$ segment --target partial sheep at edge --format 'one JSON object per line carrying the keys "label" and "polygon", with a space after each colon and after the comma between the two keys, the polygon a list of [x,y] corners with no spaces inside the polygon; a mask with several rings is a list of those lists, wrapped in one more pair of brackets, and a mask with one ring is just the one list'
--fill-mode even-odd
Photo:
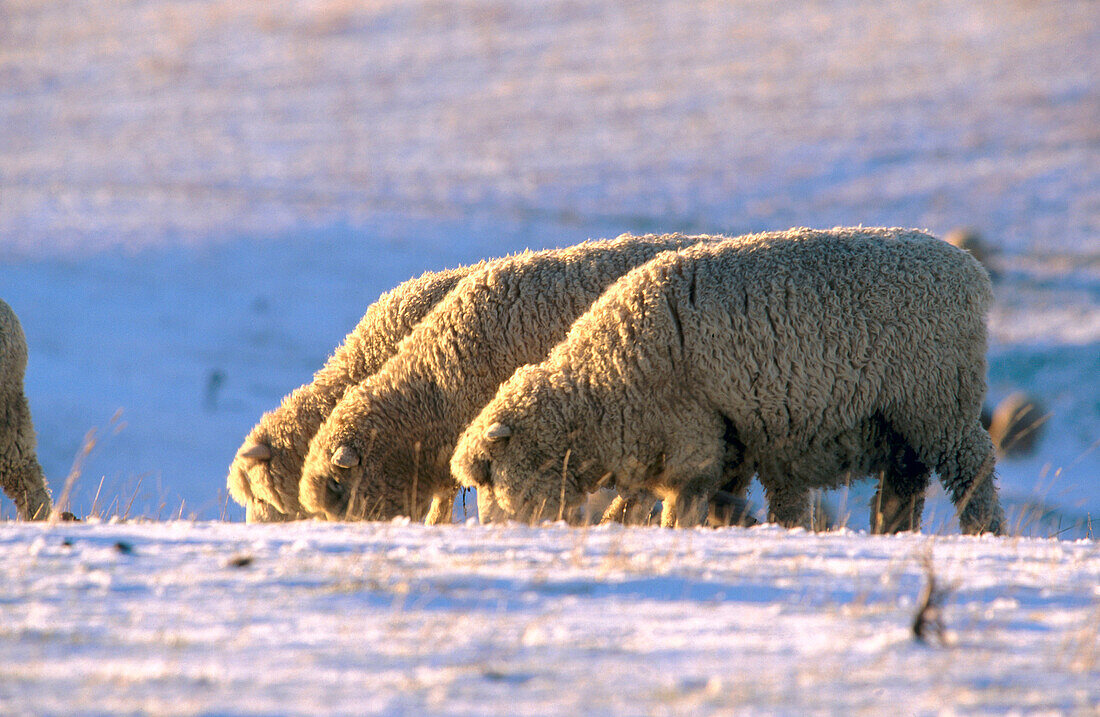
{"label": "partial sheep at edge", "polygon": [[49,517],[52,508],[50,493],[36,455],[36,438],[28,403],[24,393],[24,378],[28,357],[25,335],[14,312],[6,302],[0,300],[0,420],[0,488],[15,504],[19,517],[26,520],[43,520]]}

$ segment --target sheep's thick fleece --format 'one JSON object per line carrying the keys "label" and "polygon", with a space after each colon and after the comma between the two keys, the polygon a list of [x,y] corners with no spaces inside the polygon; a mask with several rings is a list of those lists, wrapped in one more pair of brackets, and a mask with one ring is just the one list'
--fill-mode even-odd
{"label": "sheep's thick fleece", "polygon": [[51,499],[42,470],[36,458],[36,439],[28,404],[24,394],[23,381],[28,358],[26,340],[20,324],[15,314],[6,302],[0,300],[0,488],[14,502],[20,518],[42,520],[48,517],[51,511]]}
{"label": "sheep's thick fleece", "polygon": [[499,508],[519,518],[555,516],[610,479],[622,490],[648,490],[664,500],[664,525],[696,525],[703,519],[707,498],[740,467],[743,483],[756,471],[768,496],[772,518],[787,524],[803,523],[807,489],[837,485],[849,477],[883,470],[878,509],[883,529],[919,527],[919,512],[931,470],[935,470],[953,500],[964,532],[1000,531],[1004,520],[993,480],[993,446],[979,419],[985,387],[986,315],[992,298],[988,275],[972,256],[934,237],[913,230],[852,228],[821,231],[802,229],[754,235],[665,254],[624,276],[598,300],[543,362],[517,370],[467,428],[455,449],[451,468],[459,482],[492,491]]}
{"label": "sheep's thick fleece", "polygon": [[429,273],[405,282],[382,296],[370,306],[359,323],[310,382],[285,397],[278,408],[265,414],[248,435],[230,467],[227,483],[230,493],[236,501],[245,506],[248,522],[274,522],[307,517],[297,502],[302,466],[310,442],[318,428],[347,390],[378,370],[393,353],[401,339],[468,273],[486,265],[485,264]]}
{"label": "sheep's thick fleece", "polygon": [[374,375],[346,395],[316,434],[303,470],[300,501],[307,510],[334,518],[388,518],[403,514],[432,523],[448,522],[457,488],[449,472],[450,453],[461,430],[519,365],[542,360],[548,351],[565,336],[571,324],[617,278],[660,253],[696,244],[702,238],[674,235],[636,237],[625,235],[613,240],[591,241],[563,249],[524,253],[496,261],[464,278],[400,345],[395,355]]}

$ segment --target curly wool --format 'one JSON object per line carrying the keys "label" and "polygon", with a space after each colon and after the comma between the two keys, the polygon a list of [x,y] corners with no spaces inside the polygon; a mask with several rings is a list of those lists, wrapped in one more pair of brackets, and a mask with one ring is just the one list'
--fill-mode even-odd
{"label": "curly wool", "polygon": [[382,296],[370,306],[359,323],[311,381],[285,397],[278,408],[265,414],[248,435],[230,467],[227,482],[230,493],[237,502],[245,506],[248,522],[274,522],[308,517],[298,502],[302,466],[311,440],[319,427],[348,389],[374,373],[393,355],[400,340],[466,275],[485,266],[484,262],[478,265],[428,273],[405,282]]}
{"label": "curly wool", "polygon": [[36,458],[36,439],[28,404],[24,394],[23,382],[28,356],[25,337],[17,317],[8,304],[0,299],[0,488],[15,503],[18,514],[22,519],[45,520],[51,513],[51,499],[42,470]]}
{"label": "curly wool", "polygon": [[461,430],[518,366],[540,360],[564,337],[573,321],[617,278],[660,253],[693,245],[705,238],[674,235],[636,237],[625,234],[613,240],[591,241],[563,249],[524,253],[500,260],[467,276],[400,345],[393,359],[339,402],[313,440],[303,473],[300,498],[303,507],[333,518],[386,518],[404,515],[434,523],[449,522],[456,486],[448,470],[451,451]]}
{"label": "curly wool", "polygon": [[620,279],[577,323],[544,362],[518,370],[464,432],[453,455],[452,469],[459,482],[492,491],[500,508],[521,519],[557,515],[609,480],[625,491],[649,491],[664,500],[663,524],[691,526],[703,520],[707,499],[727,480],[743,486],[755,471],[766,489],[772,518],[790,526],[806,522],[806,492],[813,487],[835,487],[850,477],[883,470],[874,519],[881,530],[916,529],[930,470],[935,470],[953,500],[964,532],[999,531],[1004,520],[993,481],[993,446],[979,419],[985,384],[986,315],[992,298],[988,275],[970,255],[926,234],[912,230],[855,228],[818,231],[803,229],[753,235],[664,255]]}

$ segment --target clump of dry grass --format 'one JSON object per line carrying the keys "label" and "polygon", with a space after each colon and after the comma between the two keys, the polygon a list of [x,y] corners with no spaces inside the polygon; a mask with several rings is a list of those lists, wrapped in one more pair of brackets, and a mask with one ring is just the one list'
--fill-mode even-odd
{"label": "clump of dry grass", "polygon": [[925,644],[937,643],[944,646],[949,645],[942,609],[951,592],[951,588],[937,582],[931,549],[920,558],[925,577],[925,582],[918,600],[918,606],[911,625],[911,629],[915,640]]}

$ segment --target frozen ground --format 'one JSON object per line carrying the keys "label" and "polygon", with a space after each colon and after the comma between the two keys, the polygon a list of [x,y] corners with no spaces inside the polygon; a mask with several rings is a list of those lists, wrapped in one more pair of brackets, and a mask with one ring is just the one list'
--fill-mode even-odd
{"label": "frozen ground", "polygon": [[[1095,541],[909,536],[882,538],[843,532],[817,535],[766,528],[687,531],[457,526],[437,528],[396,524],[253,526],[225,523],[162,522],[132,525],[7,525],[0,528],[0,710],[7,714],[257,714],[659,715],[664,714],[1095,714],[1100,700],[1100,557]],[[931,629],[928,642],[915,641],[911,627],[927,578],[923,560],[930,557],[942,604],[942,635]]]}
{"label": "frozen ground", "polygon": [[[821,0],[646,3],[496,0],[0,1],[0,294],[20,314],[32,350],[26,385],[55,497],[93,428],[95,445],[78,470],[73,510],[115,516],[193,516],[210,521],[46,526],[0,524],[0,712],[7,713],[701,713],[1097,713],[1100,558],[1087,519],[1100,515],[1100,21],[1095,2]],[[595,530],[357,525],[244,526],[224,495],[225,469],[249,427],[317,368],[376,296],[412,274],[496,254],[630,231],[739,231],[862,223],[948,229],[973,224],[999,252],[989,371],[994,401],[1019,388],[1038,394],[1052,414],[1038,454],[998,466],[1015,532],[1060,540],[958,538],[942,496],[929,502],[925,535],[877,539],[850,532]],[[917,644],[909,634],[928,552],[946,592],[947,643]],[[866,526],[865,487],[829,498],[854,529]]]}

